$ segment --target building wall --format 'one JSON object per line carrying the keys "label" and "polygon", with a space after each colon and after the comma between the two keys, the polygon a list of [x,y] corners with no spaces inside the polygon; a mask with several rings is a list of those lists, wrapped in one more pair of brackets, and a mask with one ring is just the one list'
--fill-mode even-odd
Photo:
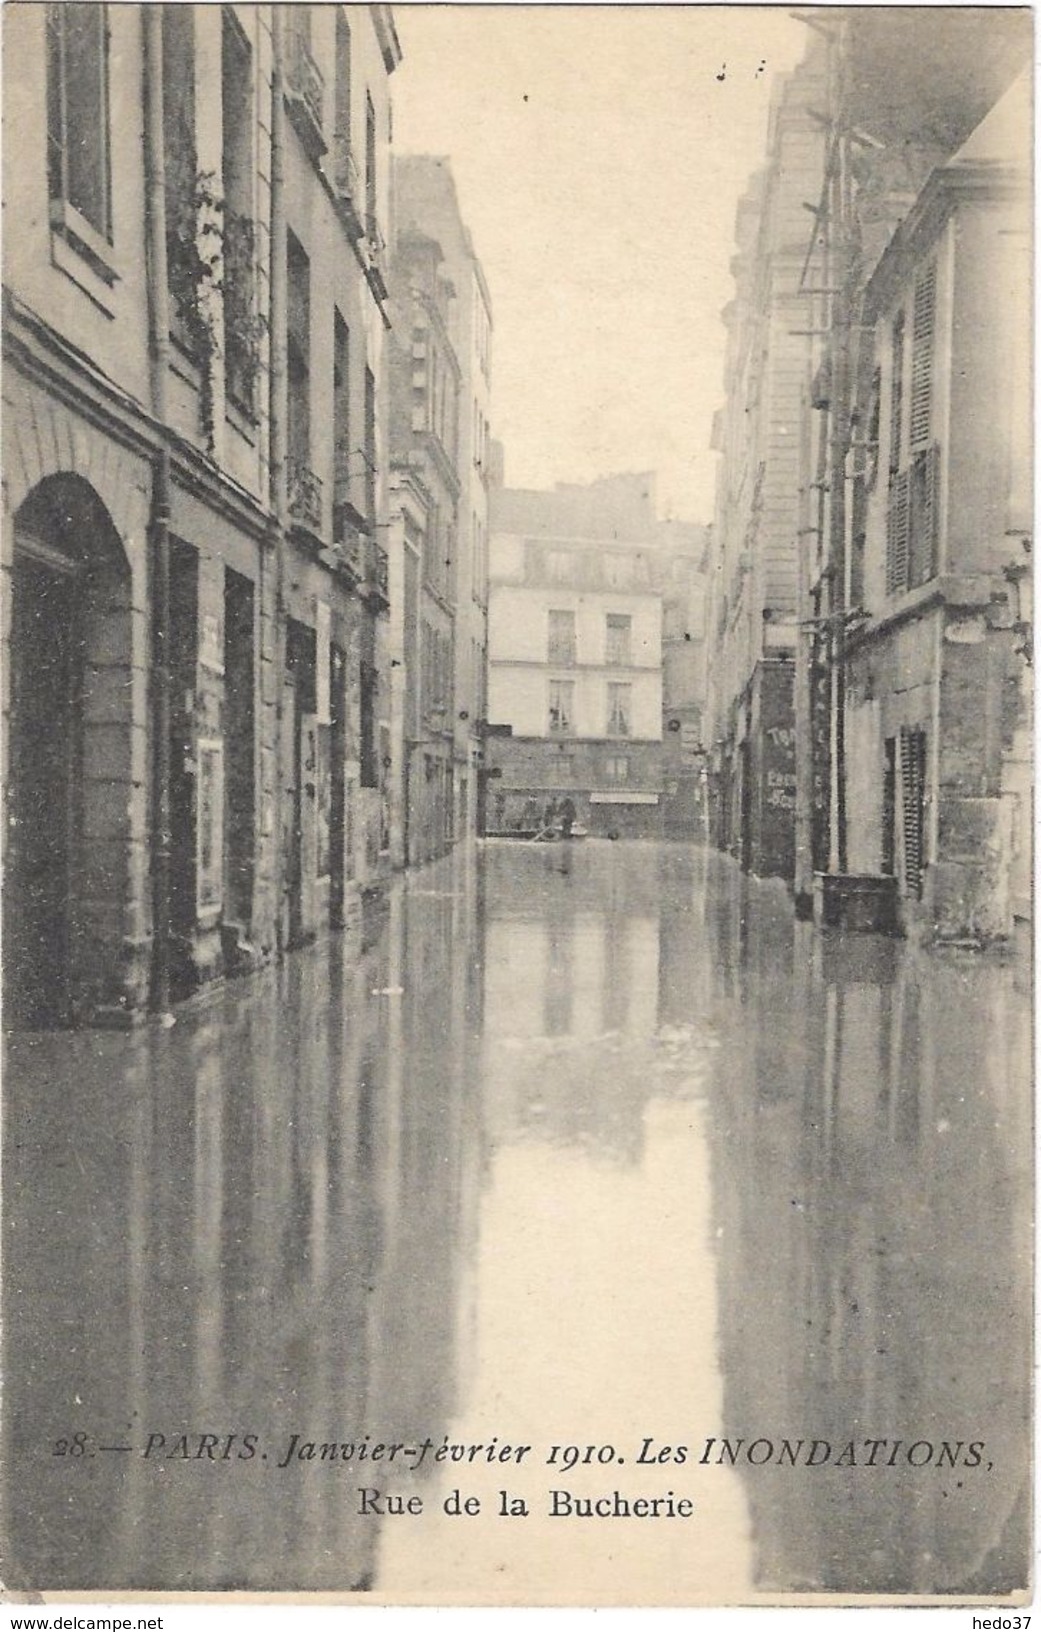
{"label": "building wall", "polygon": [[455,536],[453,602],[455,608],[453,750],[456,764],[454,833],[458,838],[475,832],[487,692],[488,500],[490,481],[490,405],[493,325],[492,304],[487,284],[461,209],[448,160],[430,155],[396,155],[393,176],[394,234],[417,230],[437,241],[454,294],[447,320],[460,373],[458,420],[457,469],[460,485]]}
{"label": "building wall", "polygon": [[[795,802],[776,803],[781,790],[756,780],[773,769],[771,743],[745,737],[751,705],[753,733],[760,730],[759,694],[770,700],[761,714],[762,728],[795,730],[793,677],[780,681],[777,666],[787,664],[794,674],[800,550],[804,548],[800,494],[802,405],[810,367],[817,298],[801,275],[812,228],[805,206],[819,198],[826,142],[812,110],[820,107],[824,86],[825,51],[819,40],[809,47],[805,60],[779,85],[770,117],[766,164],[740,204],[736,224],[735,299],[724,315],[729,331],[725,370],[726,405],[718,418],[713,443],[721,456],[717,475],[716,508],[708,566],[705,732],[713,800],[720,802],[710,821],[714,837],[759,872],[791,876],[794,865]],[[792,716],[781,723],[774,717],[779,697],[788,697]]]}
{"label": "building wall", "polygon": [[[361,789],[359,693],[363,665],[378,676],[385,587],[378,579],[384,492],[380,401],[375,402],[370,548],[360,574],[345,570],[332,518],[340,452],[332,447],[332,293],[351,330],[352,424],[363,425],[365,365],[378,382],[384,329],[378,271],[388,183],[389,73],[397,54],[389,7],[352,14],[353,134],[366,86],[376,107],[376,201],[359,250],[316,167],[321,154],[301,125],[298,62],[285,27],[285,214],[311,259],[310,456],[319,504],[301,519],[291,470],[286,508],[271,474],[272,427],[286,406],[271,389],[281,336],[272,298],[273,12],[271,7],[183,8],[194,65],[192,206],[201,260],[193,274],[199,326],[191,347],[172,320],[166,375],[150,368],[144,176],[145,32],[142,7],[107,8],[111,126],[97,122],[98,153],[108,150],[112,217],[107,238],[69,212],[70,187],[48,198],[45,8],[28,8],[13,24],[5,64],[8,94],[39,161],[5,168],[6,200],[26,223],[5,260],[4,757],[13,809],[32,792],[23,750],[28,715],[23,695],[12,707],[12,662],[21,674],[33,655],[23,628],[43,563],[55,584],[78,575],[86,668],[75,689],[55,700],[51,728],[83,730],[91,751],[68,790],[76,811],[67,912],[84,926],[60,1018],[131,1022],[148,1004],[153,973],[154,881],[164,838],[152,794],[157,756],[152,628],[157,514],[169,508],[172,619],[164,635],[172,666],[170,760],[173,996],[275,954],[288,939],[346,921],[358,888],[378,876],[386,826],[378,785]],[[221,50],[226,27],[251,59],[237,203],[252,228],[242,266],[251,272],[252,408],[233,400],[227,356],[239,333],[225,330],[228,232],[219,193],[226,154]],[[336,8],[312,8],[310,92],[325,84],[311,121],[335,157]],[[298,807],[307,813],[311,844],[302,860],[287,853],[287,839],[300,824]],[[169,168],[165,192],[171,211],[177,172]],[[379,712],[379,681],[368,689]]]}
{"label": "building wall", "polygon": [[[658,544],[649,479],[638,475],[604,479],[585,488],[563,486],[547,493],[506,489],[494,494],[489,597],[489,717],[496,732],[487,741],[489,832],[532,826],[536,808],[545,810],[547,789],[571,796],[582,823],[595,833],[634,836],[661,832],[663,699],[662,608],[674,557]],[[612,729],[610,686],[626,687],[627,730]],[[608,650],[608,618],[628,618],[628,650]],[[563,719],[550,717],[563,687],[569,708]],[[620,529],[623,522],[642,529],[628,539]],[[551,613],[564,614],[551,640]],[[588,531],[562,532],[570,522]],[[628,657],[628,662],[608,664],[611,656]]]}
{"label": "building wall", "polygon": [[[1029,328],[1028,285],[1022,254],[1026,211],[1025,172],[998,165],[973,139],[933,175],[879,263],[866,292],[868,312],[877,316],[873,362],[881,377],[879,457],[866,512],[863,586],[869,619],[852,644],[849,661],[847,754],[850,868],[862,872],[896,871],[903,927],[940,939],[982,942],[1010,936],[1025,907],[1021,884],[1031,799],[1021,777],[1021,731],[1030,708],[1019,585],[1023,574],[1024,485],[1021,456],[1028,413],[1016,380],[1015,354]],[[927,377],[932,383],[926,441],[940,464],[931,527],[914,521],[907,550],[919,569],[895,573],[890,470],[908,468],[907,426],[897,447],[893,432],[894,318],[902,310],[913,327],[916,287],[930,267],[936,267],[935,324]],[[920,732],[925,766],[920,877],[908,868],[907,829],[918,820],[908,803],[902,733]],[[890,771],[893,837],[887,845],[884,783],[887,739],[896,772]],[[1005,101],[1018,102],[1023,155],[1028,124],[1020,86]],[[1016,143],[1005,141],[1004,157],[1015,158]],[[904,419],[912,402],[905,391]]]}

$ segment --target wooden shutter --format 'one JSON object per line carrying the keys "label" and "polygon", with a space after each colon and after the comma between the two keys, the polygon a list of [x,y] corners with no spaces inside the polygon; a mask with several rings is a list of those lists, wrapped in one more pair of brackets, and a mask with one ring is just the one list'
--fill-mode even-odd
{"label": "wooden shutter", "polygon": [[926,733],[918,728],[900,727],[900,746],[903,824],[904,880],[907,892],[920,899],[924,850],[924,809]]}
{"label": "wooden shutter", "polygon": [[908,579],[909,509],[909,473],[905,471],[894,475],[890,483],[887,529],[886,588],[888,594],[898,593],[907,587]]}
{"label": "wooden shutter", "polygon": [[908,582],[911,587],[925,583],[935,575],[937,564],[940,451],[935,445],[915,455],[911,472],[909,518]]}
{"label": "wooden shutter", "polygon": [[932,262],[918,274],[915,282],[913,316],[911,401],[910,416],[910,442],[913,449],[922,447],[928,443],[931,431],[931,420],[936,294],[936,263]]}
{"label": "wooden shutter", "polygon": [[902,448],[903,422],[905,316],[901,310],[894,319],[892,334],[892,368],[890,388],[889,469],[893,473],[900,468]]}

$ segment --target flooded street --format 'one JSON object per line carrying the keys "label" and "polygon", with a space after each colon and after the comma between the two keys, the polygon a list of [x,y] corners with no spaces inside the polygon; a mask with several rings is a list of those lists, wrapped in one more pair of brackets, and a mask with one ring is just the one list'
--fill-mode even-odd
{"label": "flooded street", "polygon": [[393,1599],[546,1600],[635,1601],[651,1579],[662,1602],[735,1601],[775,1592],[997,1594],[1027,1578],[1031,1133],[1028,1000],[1011,965],[969,954],[933,955],[882,937],[830,938],[795,920],[784,887],[742,877],[727,858],[689,846],[589,840],[580,845],[487,843],[397,880],[379,940],[357,965],[332,940],[242,983],[169,1029],[11,1036],[5,1076],[5,1581],[10,1588],[367,1591]]}

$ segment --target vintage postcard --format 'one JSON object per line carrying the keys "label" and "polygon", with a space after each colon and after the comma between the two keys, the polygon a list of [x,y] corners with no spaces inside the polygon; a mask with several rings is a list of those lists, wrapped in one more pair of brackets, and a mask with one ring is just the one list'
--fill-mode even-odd
{"label": "vintage postcard", "polygon": [[55,1628],[70,1604],[124,1603],[131,1618],[247,1599],[408,1606],[978,1605],[983,1626],[1026,1627],[1033,1572],[1032,646],[1032,13],[1024,7],[112,4],[65,0],[4,6],[2,1584],[7,1605],[44,1604]]}

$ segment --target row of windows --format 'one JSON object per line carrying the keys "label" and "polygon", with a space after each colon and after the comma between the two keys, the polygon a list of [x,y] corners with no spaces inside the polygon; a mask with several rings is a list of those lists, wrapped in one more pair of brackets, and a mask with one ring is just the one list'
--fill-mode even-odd
{"label": "row of windows", "polygon": [[[549,610],[547,647],[548,661],[558,665],[577,663],[576,617],[573,610]],[[611,667],[626,667],[632,664],[632,615],[610,613],[605,617],[604,665]]]}
{"label": "row of windows", "polygon": [[[289,459],[289,500],[291,516],[317,531],[322,525],[321,479],[312,472],[311,377],[312,334],[311,321],[311,270],[309,257],[293,233],[287,232],[287,451]],[[332,346],[334,481],[334,536],[339,543],[347,540],[350,514],[359,511],[370,524],[375,517],[377,462],[376,433],[376,381],[372,370],[365,367],[361,439],[355,436],[352,402],[352,344],[350,330],[341,313],[334,308]]]}
{"label": "row of windows", "polygon": [[[256,225],[254,218],[255,119],[252,47],[230,7],[221,9],[222,152],[219,184],[200,170],[197,145],[196,78],[196,6],[166,3],[161,10],[167,261],[172,336],[185,355],[205,367],[214,348],[204,286],[209,279],[219,288],[223,314],[225,387],[228,399],[249,416],[253,413],[263,325],[257,306]],[[46,17],[48,178],[52,220],[106,276],[102,246],[114,244],[109,97],[109,7],[91,0],[75,4],[49,4]],[[309,269],[301,248],[290,241],[289,365],[291,393],[309,373]],[[349,25],[337,18],[337,124],[349,122],[351,65]],[[371,213],[376,209],[376,128],[371,96],[367,96],[366,190]],[[296,47],[310,53],[310,7],[292,7],[289,51],[291,71]],[[298,388],[294,405],[295,456],[307,464],[309,417]],[[206,246],[219,242],[219,265],[215,267]]]}
{"label": "row of windows", "polygon": [[[575,682],[564,680],[550,680],[548,686],[548,714],[547,725],[549,734],[563,736],[575,734]],[[631,736],[632,724],[632,686],[627,683],[609,682],[606,687],[605,736]]]}
{"label": "row of windows", "polygon": [[552,547],[542,551],[541,561],[536,563],[550,582],[560,584],[583,582],[613,588],[630,588],[647,584],[649,580],[648,561],[640,554],[608,551],[598,552],[568,550]]}

